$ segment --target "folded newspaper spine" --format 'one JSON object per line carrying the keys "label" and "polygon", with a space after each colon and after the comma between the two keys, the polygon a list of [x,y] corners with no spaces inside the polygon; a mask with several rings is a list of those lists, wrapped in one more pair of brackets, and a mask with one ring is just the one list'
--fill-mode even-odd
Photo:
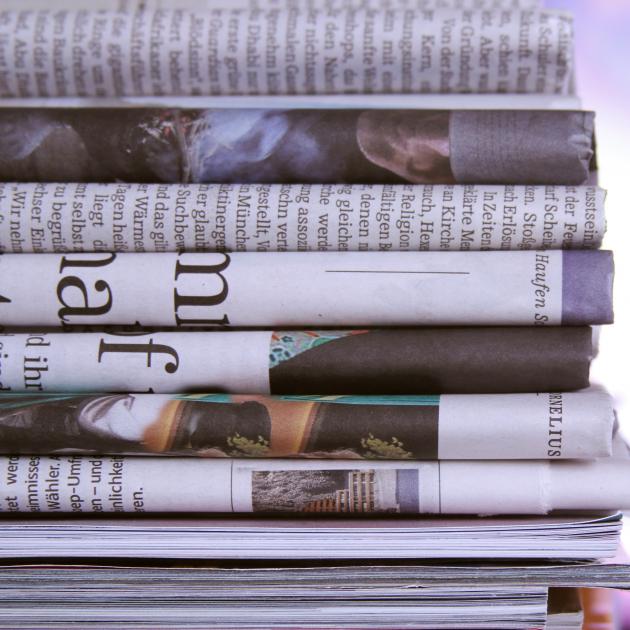
{"label": "folded newspaper spine", "polygon": [[180,109],[132,107],[114,109],[102,108],[0,108],[0,181],[98,182],[295,183],[316,183],[519,184],[588,185],[594,154],[594,114],[585,111],[356,109]]}
{"label": "folded newspaper spine", "polygon": [[367,462],[359,460],[260,460],[66,455],[62,456],[13,455],[0,457],[0,507],[2,512],[48,512],[101,513],[112,512],[283,513],[363,515],[370,514],[545,514],[553,510],[613,511],[630,506],[630,460],[613,457],[587,461],[573,460],[549,462],[532,460],[498,461]]}
{"label": "folded newspaper spine", "polygon": [[539,186],[426,185],[208,184],[126,184],[0,183],[0,214],[8,219],[0,223],[0,251],[11,253],[48,253],[94,251],[139,252],[222,251],[409,251],[571,249],[596,249],[601,245],[605,230],[605,191],[597,187]]}
{"label": "folded newspaper spine", "polygon": [[593,348],[590,327],[465,327],[374,330],[318,331],[149,332],[123,335],[87,332],[75,333],[23,333],[0,335],[1,372],[0,392],[154,392],[158,393],[219,392],[266,394],[397,394],[498,393],[575,390],[587,387]]}
{"label": "folded newspaper spine", "polygon": [[[140,7],[151,9],[179,8],[200,10],[221,8],[244,9],[282,9],[293,8],[334,10],[345,9],[456,9],[460,10],[505,9],[537,9],[541,7],[541,0],[90,0],[90,10],[133,10]],[[50,9],[49,0],[3,0],[2,6],[5,10]],[[54,5],[55,9],[85,9],[85,0],[56,0]]]}
{"label": "folded newspaper spine", "polygon": [[197,457],[425,460],[512,459],[583,459],[611,456],[615,416],[610,397],[601,391],[576,393],[418,396],[271,396],[211,394],[165,395],[147,394],[4,394],[0,400],[0,454],[60,454],[161,455]]}
{"label": "folded newspaper spine", "polygon": [[613,320],[612,305],[613,262],[610,251],[458,252],[367,252],[131,254],[10,254],[0,257],[0,322],[5,326],[132,325],[152,326],[283,327],[465,325],[576,325],[609,323]]}
{"label": "folded newspaper spine", "polygon": [[[311,9],[338,9],[347,8],[394,9],[398,8],[411,9],[415,8],[420,9],[444,8],[459,9],[507,9],[526,8],[531,9],[540,8],[541,4],[540,0],[96,0],[105,4],[118,1],[118,6],[122,9],[140,4],[146,7],[164,8],[169,6],[218,8],[225,7],[228,1],[230,8],[248,8],[252,9],[273,8],[279,9],[297,7]],[[75,2],[78,0],[62,0],[62,2]]]}
{"label": "folded newspaper spine", "polygon": [[319,94],[369,93],[527,93],[570,94],[574,66],[572,17],[566,13],[543,9],[536,11],[374,10],[351,9],[323,10],[294,7],[284,11],[236,9],[227,8],[207,9],[140,9],[129,12],[89,10],[4,11],[0,15],[0,97],[109,97],[113,96]]}

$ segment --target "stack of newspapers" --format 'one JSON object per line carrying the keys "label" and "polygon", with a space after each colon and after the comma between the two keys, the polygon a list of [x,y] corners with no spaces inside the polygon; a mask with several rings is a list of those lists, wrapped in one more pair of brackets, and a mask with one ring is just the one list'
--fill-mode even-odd
{"label": "stack of newspapers", "polygon": [[605,193],[597,184],[593,117],[574,93],[573,18],[526,0],[2,0],[0,10],[0,490],[0,628],[580,628],[582,616],[578,587],[630,588],[630,567],[617,558],[623,508],[630,508],[630,453],[619,435],[612,399],[603,389],[589,386],[589,368],[596,351],[595,326],[612,323],[613,254],[602,250]]}

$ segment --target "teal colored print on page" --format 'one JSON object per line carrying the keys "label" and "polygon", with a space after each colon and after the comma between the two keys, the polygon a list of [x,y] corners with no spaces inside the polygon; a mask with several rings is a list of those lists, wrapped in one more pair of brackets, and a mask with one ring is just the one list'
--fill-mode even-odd
{"label": "teal colored print on page", "polygon": [[172,396],[173,400],[192,401],[196,402],[217,403],[229,403],[233,402],[232,395],[219,393],[215,394],[180,394]]}
{"label": "teal colored print on page", "polygon": [[439,406],[440,400],[440,395],[383,395],[379,396],[331,395],[326,396],[310,395],[284,395],[276,397],[284,400],[301,401],[341,404],[386,405],[394,406],[398,405],[403,406]]}
{"label": "teal colored print on page", "polygon": [[270,369],[302,353],[322,345],[348,336],[366,333],[366,330],[337,331],[279,331],[273,332],[270,347],[270,361],[269,365]]}

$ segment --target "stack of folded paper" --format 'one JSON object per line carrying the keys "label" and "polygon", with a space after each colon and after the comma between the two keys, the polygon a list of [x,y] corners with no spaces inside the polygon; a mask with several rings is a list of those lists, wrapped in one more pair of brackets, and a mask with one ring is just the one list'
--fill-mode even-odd
{"label": "stack of folded paper", "polygon": [[595,561],[616,556],[623,508],[630,508],[630,453],[618,435],[612,400],[604,390],[589,387],[589,368],[596,349],[591,326],[612,323],[613,254],[599,249],[605,232],[604,191],[596,186],[593,113],[582,111],[572,90],[574,67],[571,16],[522,0],[249,0],[84,0],[4,0],[0,16],[0,379],[0,596],[0,627],[544,628],[580,627],[577,593],[548,587],[630,587],[630,567]]}

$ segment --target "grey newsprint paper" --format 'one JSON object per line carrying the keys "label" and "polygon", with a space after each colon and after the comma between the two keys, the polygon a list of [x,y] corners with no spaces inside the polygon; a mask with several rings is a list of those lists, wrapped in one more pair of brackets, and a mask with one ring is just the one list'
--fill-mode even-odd
{"label": "grey newsprint paper", "polygon": [[171,394],[207,391],[260,394],[385,394],[496,393],[567,391],[588,387],[590,362],[594,352],[590,327],[488,327],[285,331],[148,332],[125,335],[97,332],[59,333],[17,332],[0,335],[1,392],[151,392]]}
{"label": "grey newsprint paper", "polygon": [[4,253],[42,253],[96,251],[134,252],[281,251],[408,251],[574,249],[597,249],[601,244],[605,231],[604,190],[590,186],[527,186],[375,184],[169,184],[23,183],[0,183],[0,250]]}
{"label": "grey newsprint paper", "polygon": [[176,253],[117,254],[113,253],[43,254],[5,254],[0,259],[0,323],[6,326],[40,327],[73,325],[178,327],[193,326],[262,328],[415,326],[424,325],[516,325],[527,326],[604,324],[612,322],[613,261],[611,252],[599,250],[575,251],[550,250],[503,252],[384,252]]}
{"label": "grey newsprint paper", "polygon": [[73,10],[9,10],[0,12],[0,97],[67,97],[244,95],[377,93],[535,93],[565,95],[571,92],[574,65],[572,16],[553,10],[458,11],[454,10],[331,8],[292,7],[288,10],[233,8],[228,4],[223,8],[141,8],[127,12],[97,10],[84,7]]}
{"label": "grey newsprint paper", "polygon": [[594,113],[586,111],[354,109],[182,109],[132,107],[118,108],[0,108],[0,181],[195,183],[306,183],[525,184],[580,185],[590,183],[594,161]]}

